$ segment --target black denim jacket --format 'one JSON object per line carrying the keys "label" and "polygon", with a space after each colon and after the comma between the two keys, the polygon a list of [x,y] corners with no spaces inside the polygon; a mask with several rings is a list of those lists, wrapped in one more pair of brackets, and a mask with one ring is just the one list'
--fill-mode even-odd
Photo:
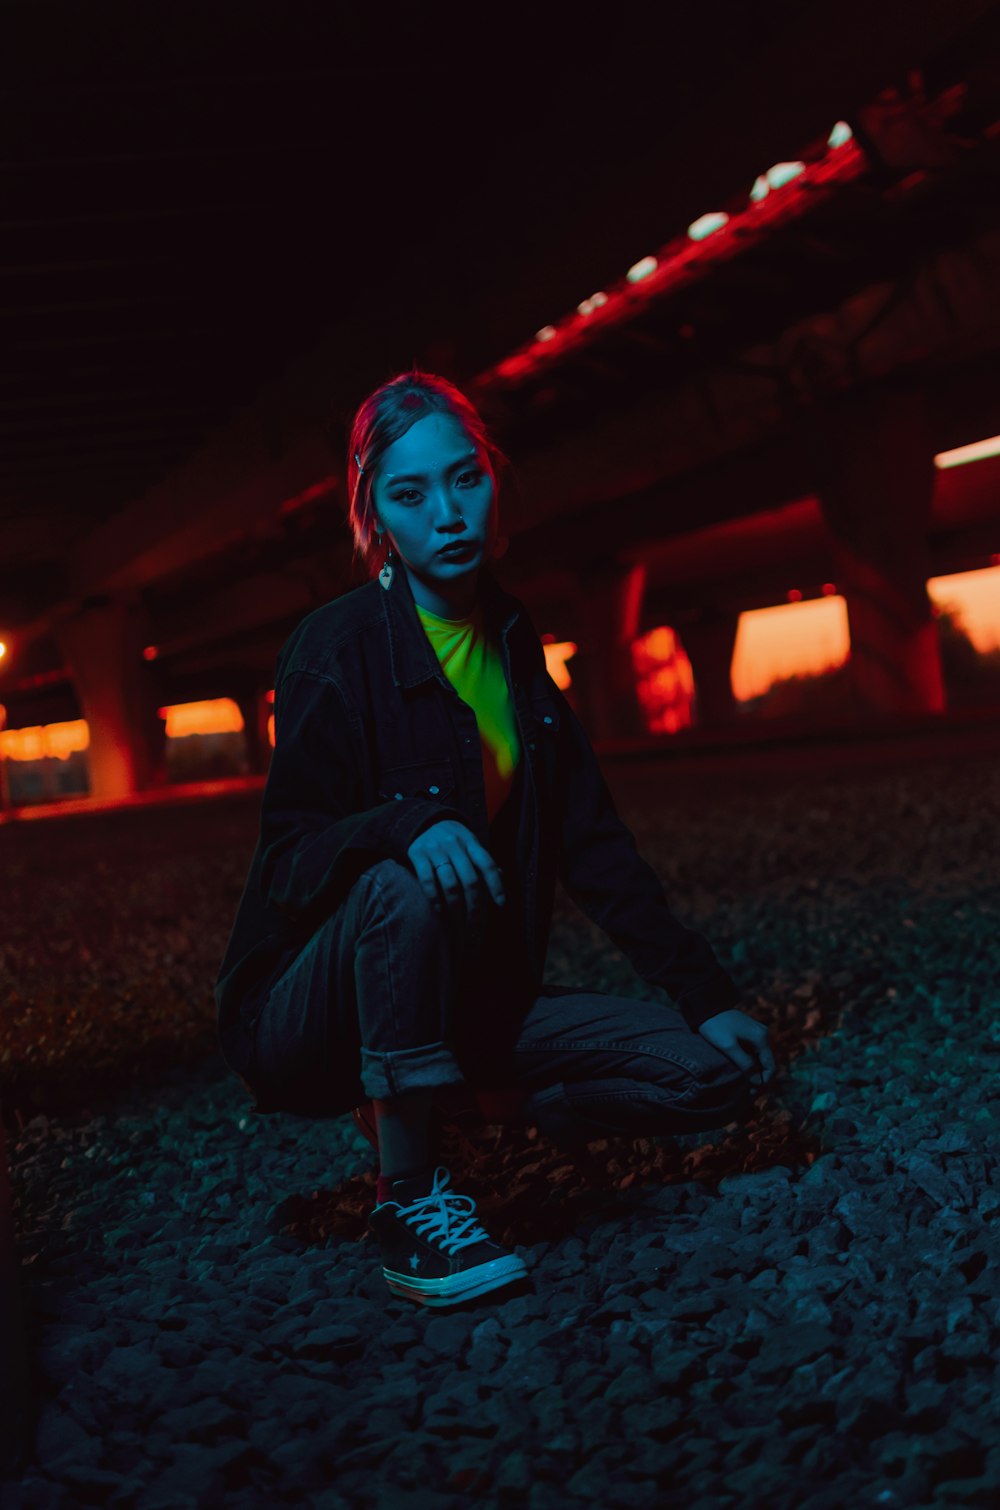
{"label": "black denim jacket", "polygon": [[[388,591],[376,578],[308,614],[279,653],[275,682],[275,746],[263,795],[259,839],[215,988],[220,1046],[227,1062],[241,1074],[247,1069],[247,1038],[269,983],[343,900],[366,867],[387,856],[407,864],[407,850],[419,833],[444,816],[461,820],[492,853],[479,733],[475,713],[450,684],[423,629],[405,573],[397,567]],[[500,647],[523,746],[513,897],[507,889],[528,990],[541,993],[557,877],[583,913],[602,929],[645,981],[668,992],[692,1029],[712,1015],[737,1005],[742,995],[704,937],[672,916],[657,874],[638,854],[633,834],[620,819],[585,729],[546,670],[543,647],[522,602],[500,587],[487,564],[480,571],[479,590],[487,623]]]}

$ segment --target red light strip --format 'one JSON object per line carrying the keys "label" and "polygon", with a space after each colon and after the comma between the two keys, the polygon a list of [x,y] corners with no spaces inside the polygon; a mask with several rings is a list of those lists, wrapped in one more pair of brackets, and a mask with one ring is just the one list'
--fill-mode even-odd
{"label": "red light strip", "polygon": [[559,355],[590,342],[601,329],[624,322],[640,304],[703,277],[713,266],[739,254],[747,243],[761,238],[777,226],[803,217],[823,198],[862,175],[869,167],[865,156],[853,138],[806,167],[795,178],[758,200],[749,200],[745,210],[731,215],[727,224],[707,237],[692,241],[686,234],[675,238],[655,253],[658,266],[636,283],[623,279],[606,291],[607,300],[584,315],[574,309],[545,341],[534,338],[476,378],[474,386],[512,386]]}

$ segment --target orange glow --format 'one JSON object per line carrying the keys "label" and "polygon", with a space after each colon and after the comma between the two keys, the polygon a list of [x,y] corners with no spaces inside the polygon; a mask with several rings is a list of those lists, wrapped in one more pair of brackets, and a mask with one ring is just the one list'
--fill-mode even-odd
{"label": "orange glow", "polygon": [[0,640],[0,659],[6,654],[6,644]]}
{"label": "orange glow", "polygon": [[849,635],[846,600],[840,595],[828,595],[808,601],[794,601],[740,614],[731,669],[732,688],[737,700],[742,701],[764,694],[775,680],[796,675],[815,675],[841,664],[849,655]]}
{"label": "orange glow", "polygon": [[[244,731],[244,723],[236,702],[228,697],[169,706],[159,709],[159,715],[166,719],[166,737],[171,738]],[[274,719],[272,713],[268,720],[268,737],[272,748],[274,744]],[[264,694],[267,702],[273,704],[275,692],[271,689]]]}
{"label": "orange glow", "polygon": [[570,686],[572,679],[566,664],[569,659],[577,653],[578,647],[574,641],[543,643],[547,671],[561,691]]}
{"label": "orange glow", "polygon": [[928,579],[927,584],[928,595],[936,605],[953,609],[957,614],[966,633],[978,651],[984,653],[1000,647],[1000,565],[987,568]]}
{"label": "orange glow", "polygon": [[[740,614],[731,671],[734,695],[740,702],[764,694],[777,679],[798,675],[816,675],[844,663],[850,651],[846,603],[833,582],[822,583],[822,597],[803,601],[800,588],[788,588],[786,602]],[[693,679],[689,661],[670,627],[661,626],[632,642],[639,694],[653,732],[671,732],[690,723]],[[948,608],[980,654],[1000,648],[1000,553],[996,553],[991,567],[928,579],[927,592],[936,611]],[[20,729],[4,730],[4,708],[0,704],[0,758],[30,762],[48,757],[62,760],[90,746],[86,719]],[[168,738],[243,731],[244,725],[237,703],[228,697],[161,707]],[[542,635],[547,670],[561,691],[573,684],[567,663],[579,649],[574,641],[555,642]],[[267,720],[267,741],[274,747],[274,712]],[[273,688],[263,694],[267,703],[274,705]]]}
{"label": "orange glow", "polygon": [[674,630],[667,626],[660,626],[633,641],[633,660],[637,681],[637,693],[651,733],[674,733],[692,723],[693,675],[689,659],[678,641]]}
{"label": "orange glow", "polygon": [[166,738],[177,738],[197,734],[210,734],[243,731],[244,723],[237,704],[230,697],[175,705],[159,709],[159,716],[166,719]]}
{"label": "orange glow", "polygon": [[[740,701],[762,695],[775,680],[792,676],[817,675],[842,663],[849,655],[849,633],[846,603],[832,582],[822,584],[823,597],[802,602],[799,589],[789,589],[786,603],[742,613],[738,626],[731,673],[734,694]],[[947,607],[956,613],[966,634],[981,654],[1000,647],[1000,568],[994,567],[928,579],[927,594],[937,609]]]}
{"label": "orange glow", "polygon": [[86,720],[80,720],[9,730],[0,733],[0,757],[18,761],[35,761],[49,757],[61,760],[68,758],[73,752],[87,749],[89,745],[89,732]]}

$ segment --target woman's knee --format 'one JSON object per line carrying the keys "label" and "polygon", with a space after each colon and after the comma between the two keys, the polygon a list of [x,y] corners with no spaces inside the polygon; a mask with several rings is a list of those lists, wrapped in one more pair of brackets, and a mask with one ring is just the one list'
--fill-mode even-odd
{"label": "woman's knee", "polygon": [[699,1086],[699,1100],[702,1105],[723,1109],[730,1108],[736,1111],[752,1103],[755,1092],[750,1076],[719,1050],[710,1045],[702,1043],[704,1053],[700,1058],[698,1078]]}
{"label": "woman's knee", "polygon": [[369,882],[368,899],[382,917],[389,917],[397,925],[404,921],[411,923],[436,942],[443,935],[449,942],[467,950],[480,946],[486,934],[486,919],[482,914],[472,919],[467,918],[464,906],[439,906],[437,899],[432,900],[424,891],[422,883],[409,865],[392,858],[385,858],[368,868],[362,875]]}
{"label": "woman's knee", "polygon": [[358,878],[358,885],[366,885],[370,896],[387,909],[404,908],[408,911],[426,912],[434,916],[434,908],[417,879],[417,873],[404,861],[389,856],[370,865]]}
{"label": "woman's knee", "polygon": [[723,1111],[742,1103],[749,1088],[749,1079],[727,1056],[704,1040],[685,1034],[680,1050],[674,1037],[660,1050],[633,1056],[627,1071],[636,1083],[656,1086],[658,1094],[666,1095],[678,1104]]}
{"label": "woman's knee", "polygon": [[415,913],[423,921],[437,916],[431,901],[427,896],[415,872],[408,864],[393,857],[386,857],[368,867],[360,878],[361,882],[366,882],[369,900],[384,912],[399,913]]}
{"label": "woman's knee", "polygon": [[424,890],[414,871],[407,865],[393,858],[386,858],[367,868],[357,884],[355,928],[356,935],[368,928],[389,935],[402,955],[411,957],[426,950],[437,952],[443,947],[450,950],[457,947],[460,953],[467,949],[470,929],[457,926],[448,910],[440,913]]}

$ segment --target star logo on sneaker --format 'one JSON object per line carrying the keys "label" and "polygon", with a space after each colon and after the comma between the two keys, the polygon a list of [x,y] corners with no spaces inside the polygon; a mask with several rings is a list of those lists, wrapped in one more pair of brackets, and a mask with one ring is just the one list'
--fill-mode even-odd
{"label": "star logo on sneaker", "polygon": [[420,1265],[420,1256],[415,1254],[410,1257],[409,1262],[411,1269],[411,1271],[416,1272]]}

